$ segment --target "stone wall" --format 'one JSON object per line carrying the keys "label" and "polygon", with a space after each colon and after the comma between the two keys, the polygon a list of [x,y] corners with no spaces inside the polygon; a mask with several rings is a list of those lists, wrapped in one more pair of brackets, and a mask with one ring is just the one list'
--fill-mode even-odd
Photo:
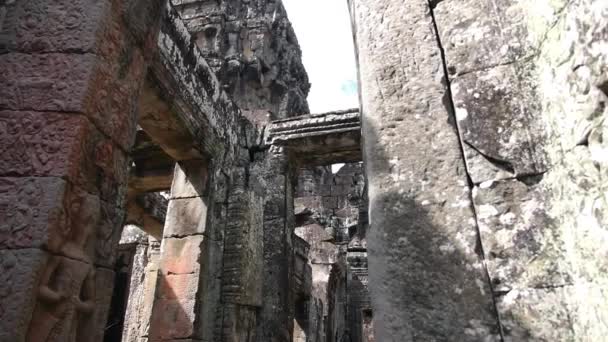
{"label": "stone wall", "polygon": [[138,228],[133,226],[127,226],[123,231],[120,243],[119,249],[129,249],[133,251],[133,257],[129,266],[128,300],[125,304],[124,313],[124,327],[122,333],[122,341],[128,341],[147,342],[149,333],[149,327],[155,293],[156,283],[158,272],[158,264],[160,253],[160,242],[148,235],[137,232]]}
{"label": "stone wall", "polygon": [[364,194],[365,182],[361,163],[345,164],[335,175],[329,167],[321,167],[300,169],[295,199],[296,219],[296,234],[308,242],[311,246],[308,257],[312,272],[312,296],[322,304],[323,318],[316,326],[309,325],[309,332],[321,332],[323,340],[339,340],[346,334],[354,341],[369,341],[362,335],[363,317],[361,313],[365,309],[370,310],[367,288],[367,262],[365,229],[367,216],[359,214],[366,211],[367,203]]}
{"label": "stone wall", "polygon": [[600,1],[549,1],[496,3],[489,1],[417,1],[406,3],[388,0],[352,1],[350,5],[358,52],[366,171],[370,181],[370,274],[377,338],[383,341],[409,341],[421,339],[496,340],[596,340],[606,333],[606,287],[603,273],[606,235],[605,161],[605,150],[606,57],[608,5]]}
{"label": "stone wall", "polygon": [[124,197],[127,188],[129,160],[128,152],[135,136],[137,99],[159,28],[163,2],[99,2],[86,1],[1,1],[0,6],[0,120],[0,216],[0,258],[2,278],[0,282],[0,340],[5,341],[98,341],[102,339],[112,292],[114,262],[124,214]]}
{"label": "stone wall", "polygon": [[232,0],[216,1],[192,1],[172,0],[207,61],[213,69],[225,90],[230,94],[246,116],[254,122],[266,123],[270,120],[308,113],[307,95],[310,88],[306,72],[301,62],[301,52],[294,32],[281,1],[259,0],[245,2]]}

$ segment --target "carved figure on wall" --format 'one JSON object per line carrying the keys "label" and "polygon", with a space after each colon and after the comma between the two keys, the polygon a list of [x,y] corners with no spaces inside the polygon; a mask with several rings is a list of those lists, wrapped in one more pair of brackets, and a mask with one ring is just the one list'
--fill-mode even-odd
{"label": "carved figure on wall", "polygon": [[70,208],[71,218],[71,233],[68,239],[63,243],[58,255],[51,256],[44,271],[39,287],[37,304],[30,325],[26,341],[31,342],[70,342],[83,341],[79,336],[79,324],[83,316],[88,316],[94,311],[95,301],[95,271],[91,258],[87,255],[86,246],[89,238],[96,228],[100,218],[100,203],[98,197],[86,195],[73,202]]}

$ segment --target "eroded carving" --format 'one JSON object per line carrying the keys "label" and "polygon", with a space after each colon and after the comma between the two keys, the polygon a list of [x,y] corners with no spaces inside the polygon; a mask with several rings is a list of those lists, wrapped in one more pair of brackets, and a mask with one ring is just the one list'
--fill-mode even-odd
{"label": "eroded carving", "polygon": [[100,219],[101,207],[99,199],[91,195],[85,195],[72,201],[70,211],[72,218],[70,236],[62,245],[58,255],[51,256],[47,264],[38,288],[38,301],[32,319],[26,340],[30,342],[81,341],[81,334],[87,333],[79,331],[81,318],[90,314],[94,311],[95,285],[95,271],[91,258],[87,255],[86,246]]}

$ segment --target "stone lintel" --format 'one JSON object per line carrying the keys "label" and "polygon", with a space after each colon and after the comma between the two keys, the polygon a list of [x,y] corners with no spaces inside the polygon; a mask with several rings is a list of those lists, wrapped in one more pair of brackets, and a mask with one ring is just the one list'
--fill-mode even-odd
{"label": "stone lintel", "polygon": [[203,157],[222,157],[231,158],[230,154],[224,155],[225,150],[232,151],[226,147],[240,144],[243,130],[254,130],[253,125],[242,125],[242,115],[238,108],[222,89],[220,83],[197,47],[190,44],[191,36],[178,14],[171,5],[167,3],[166,12],[157,43],[158,48],[153,60],[148,78],[150,82],[147,87],[150,103],[163,106],[163,110],[153,107],[146,123],[140,122],[145,131],[164,148],[166,152],[177,160],[199,159]]}
{"label": "stone lintel", "polygon": [[347,110],[322,114],[298,116],[287,119],[274,121],[269,126],[265,140],[267,144],[286,146],[290,152],[294,153],[301,164],[308,165],[323,165],[344,162],[356,162],[362,160],[360,144],[361,140],[361,134],[360,115],[357,109]]}

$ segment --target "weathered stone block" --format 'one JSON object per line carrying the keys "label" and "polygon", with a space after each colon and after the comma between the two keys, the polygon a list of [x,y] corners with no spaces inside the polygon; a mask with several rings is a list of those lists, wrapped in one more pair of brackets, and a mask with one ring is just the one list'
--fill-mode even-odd
{"label": "weathered stone block", "polygon": [[69,227],[66,222],[62,206],[66,192],[66,182],[58,178],[0,178],[0,223],[0,248],[39,248],[46,247],[52,250],[56,250],[69,231]]}
{"label": "weathered stone block", "polygon": [[57,53],[39,54],[8,53],[0,56],[0,63],[3,67],[4,72],[0,76],[0,109],[26,110],[72,112],[84,112],[84,103],[85,97],[97,59],[95,55],[90,53],[80,54],[61,54]]}
{"label": "weathered stone block", "polygon": [[[201,339],[203,341],[212,341],[214,330],[217,326],[218,313],[223,305],[227,305],[222,300],[222,289],[223,253],[222,243],[208,239],[204,240],[204,256],[199,280],[202,280],[197,295],[197,311],[198,323],[195,327],[194,337]],[[251,284],[254,289],[256,284]]]}
{"label": "weathered stone block", "polygon": [[196,315],[195,311],[200,280],[204,275],[201,271],[202,256],[205,252],[203,245],[206,237],[199,235],[182,238],[165,238],[162,243],[159,267],[159,274],[150,326],[150,341],[186,338],[191,337],[194,331],[194,324]]}
{"label": "weathered stone block", "polygon": [[205,237],[200,235],[183,238],[167,238],[163,239],[161,250],[161,255],[160,266],[161,274],[183,275],[188,274],[199,273],[201,260],[201,255],[205,252],[203,251]]}
{"label": "weathered stone block", "polygon": [[135,50],[121,66],[114,61],[110,64],[92,53],[76,54],[60,54],[56,53],[40,54],[29,54],[11,53],[0,55],[0,63],[5,71],[0,77],[0,109],[67,112],[85,114],[106,134],[114,139],[124,150],[128,150],[132,144],[136,127],[134,105],[144,72],[143,56]]}
{"label": "weathered stone block", "polygon": [[154,306],[154,311],[150,323],[149,342],[157,342],[175,339],[182,340],[190,337],[193,332],[193,324],[195,320],[194,310],[195,304],[195,299],[189,299],[180,300],[174,299],[156,299]]}
{"label": "weathered stone block", "polygon": [[441,52],[428,2],[389,0],[375,1],[353,0],[350,6],[355,20],[361,84],[362,128],[366,174],[369,180],[369,212],[374,228],[368,232],[369,274],[375,318],[376,338],[380,341],[447,340],[495,340],[499,335],[497,319],[493,309],[492,296],[481,258],[476,252],[478,235],[459,138],[454,129],[452,114],[446,100],[449,95],[444,78]]}
{"label": "weathered stone block", "polygon": [[304,197],[298,197],[294,198],[295,211],[297,215],[298,212],[302,212],[308,208],[312,213],[312,211],[319,210],[322,206],[321,202],[323,198],[320,196],[308,196]]}
{"label": "weathered stone block", "polygon": [[241,193],[231,194],[224,240],[224,255],[222,281],[223,302],[254,306],[261,305],[263,298],[262,294],[263,260],[264,247],[263,240],[264,232],[263,214],[264,200],[251,191]]}
{"label": "weathered stone block", "polygon": [[24,341],[37,298],[38,290],[37,286],[45,266],[47,258],[47,253],[38,249],[21,249],[19,250],[0,250],[0,341]]}
{"label": "weathered stone block", "polygon": [[0,53],[5,53],[9,51],[32,52],[94,52],[100,33],[102,24],[107,20],[111,6],[109,2],[88,0],[81,0],[71,1],[67,0],[55,1],[51,3],[41,0],[21,1],[8,2],[6,9],[6,16],[0,28]]}
{"label": "weathered stone block", "polygon": [[526,1],[494,2],[489,0],[478,1],[472,0],[462,1],[443,1],[437,2],[434,13],[442,44],[446,53],[448,69],[453,74],[465,74],[472,71],[486,69],[527,57],[536,53],[546,33],[557,19],[559,14],[566,4],[567,0],[530,2]]}
{"label": "weathered stone block", "polygon": [[318,224],[312,224],[295,228],[295,234],[302,238],[310,244],[309,261],[313,264],[326,264],[330,265],[336,263],[338,260],[338,249],[336,245],[329,241],[332,241],[334,237],[330,234]]}
{"label": "weathered stone block", "polygon": [[20,176],[56,177],[66,179],[92,193],[98,194],[106,200],[120,204],[125,194],[125,189],[128,179],[128,164],[126,154],[107,139],[83,115],[71,114],[32,112],[0,111],[0,125],[8,128],[0,133],[0,145],[4,146],[3,153],[6,157],[0,163],[0,175]]}
{"label": "weathered stone block", "polygon": [[324,196],[322,199],[322,205],[324,209],[337,209],[338,207],[338,199],[337,197],[329,196]]}
{"label": "weathered stone block", "polygon": [[470,73],[456,78],[452,83],[452,92],[458,125],[465,149],[468,170],[474,183],[480,183],[488,180],[509,178],[515,175],[543,173],[546,169],[543,148],[544,135],[534,89],[519,80],[522,76],[512,64]]}
{"label": "weathered stone block", "polygon": [[169,202],[163,235],[165,237],[181,237],[196,234],[205,234],[211,236],[207,223],[207,204],[204,198],[198,197],[193,198],[181,199],[174,199]]}
{"label": "weathered stone block", "polygon": [[496,299],[498,312],[500,314],[506,341],[512,342],[519,341],[559,341],[578,340],[572,328],[572,305],[574,304],[575,292],[573,287],[560,287],[556,288],[547,288],[514,290]]}
{"label": "weathered stone block", "polygon": [[255,336],[256,331],[257,315],[256,308],[232,304],[229,304],[224,307],[223,322],[222,328],[223,332],[224,341],[256,341]]}
{"label": "weathered stone block", "polygon": [[105,58],[99,57],[89,84],[84,113],[88,116],[103,133],[110,137],[126,151],[130,150],[134,141],[137,124],[136,106],[139,93],[147,69],[142,52],[132,46],[116,46],[117,51],[121,51],[121,55],[111,58],[107,62]]}
{"label": "weathered stone block", "polygon": [[208,167],[206,162],[196,160],[184,161],[177,163],[171,188],[171,199],[194,197],[206,197],[208,192],[207,190],[209,178]]}
{"label": "weathered stone block", "polygon": [[573,282],[574,270],[566,258],[567,249],[564,232],[558,230],[547,211],[546,196],[540,186],[529,186],[517,180],[484,183],[474,189],[474,202],[477,214],[482,243],[486,256],[488,271],[494,285],[495,291],[504,292],[516,288],[561,286]]}
{"label": "weathered stone block", "polygon": [[184,301],[195,300],[198,289],[199,277],[202,275],[197,271],[196,273],[188,274],[161,274],[162,279],[160,279],[157,294],[157,298],[171,300],[176,300],[182,302]]}

